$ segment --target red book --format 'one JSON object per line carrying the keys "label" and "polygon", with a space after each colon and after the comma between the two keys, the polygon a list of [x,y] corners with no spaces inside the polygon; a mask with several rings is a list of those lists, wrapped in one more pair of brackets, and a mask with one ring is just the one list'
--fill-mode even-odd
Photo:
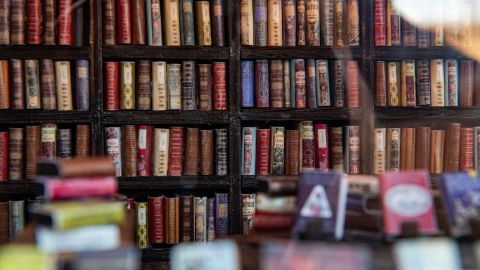
{"label": "red book", "polygon": [[117,44],[132,44],[132,35],[131,12],[131,0],[116,0],[116,6],[117,14],[116,19],[117,26],[116,24],[117,34]]}
{"label": "red book", "polygon": [[472,170],[474,169],[473,158],[473,128],[461,128],[460,131],[460,155],[459,170],[462,171],[468,170]]}
{"label": "red book", "polygon": [[83,178],[54,179],[50,179],[42,181],[44,188],[44,198],[48,200],[60,200],[84,197],[89,197],[112,196],[117,192],[118,186],[116,178],[112,176],[105,177]]}
{"label": "red book", "polygon": [[0,132],[0,181],[4,180],[8,180],[8,160],[9,156],[8,145],[9,143],[8,132]]}
{"label": "red book", "polygon": [[269,173],[269,167],[270,163],[269,159],[270,155],[270,129],[257,129],[257,141],[256,145],[257,149],[256,152],[256,169],[257,175],[268,175]]}
{"label": "red book", "polygon": [[227,103],[226,80],[226,62],[212,62],[213,78],[214,101],[214,110],[227,110]]}
{"label": "red book", "polygon": [[26,5],[27,11],[27,43],[36,45],[41,44],[42,38],[42,0],[27,0],[27,7]]}
{"label": "red book", "polygon": [[183,140],[184,134],[184,129],[181,127],[171,127],[170,130],[169,154],[169,159],[168,176],[181,176],[183,172],[183,152],[184,144]]}
{"label": "red book", "polygon": [[58,3],[59,20],[58,21],[58,45],[73,45],[73,23],[72,8],[73,8],[72,4],[72,0],[59,0]]}
{"label": "red book", "polygon": [[386,46],[386,4],[385,0],[375,0],[374,5],[374,30],[375,42],[375,46]]}
{"label": "red book", "polygon": [[138,125],[137,156],[137,175],[142,176],[152,176],[152,139],[153,127],[146,125]]}
{"label": "red book", "polygon": [[254,228],[257,230],[275,230],[290,229],[292,226],[293,214],[279,213],[274,213],[262,212],[256,211],[254,218]]}
{"label": "red book", "polygon": [[301,165],[300,170],[315,170],[315,158],[314,133],[312,121],[302,121],[300,124],[300,148],[301,152],[300,153],[301,158],[300,159]]}
{"label": "red book", "polygon": [[329,162],[328,131],[328,126],[325,124],[316,124],[315,127],[315,139],[316,155],[316,159],[315,157],[316,162],[315,166],[317,169],[324,170],[328,170],[329,166]]}
{"label": "red book", "polygon": [[391,172],[380,175],[380,189],[381,193],[384,223],[384,229],[386,234],[392,236],[401,234],[401,230],[402,224],[413,222],[418,224],[418,232],[421,234],[433,234],[438,231],[437,222],[435,218],[435,208],[432,196],[428,172],[424,170],[404,172]]}
{"label": "red book", "polygon": [[165,235],[164,231],[165,219],[165,197],[161,196],[159,197],[150,197],[148,200],[148,220],[149,236],[148,238],[152,244],[158,244],[165,243]]}
{"label": "red book", "polygon": [[119,110],[119,62],[106,62],[105,65],[105,106],[104,106],[106,110]]}
{"label": "red book", "polygon": [[347,68],[346,66],[347,72],[346,86],[347,102],[347,106],[351,108],[356,108],[360,107],[359,90],[360,86],[359,85],[359,70],[358,66],[357,61],[351,60],[347,62]]}

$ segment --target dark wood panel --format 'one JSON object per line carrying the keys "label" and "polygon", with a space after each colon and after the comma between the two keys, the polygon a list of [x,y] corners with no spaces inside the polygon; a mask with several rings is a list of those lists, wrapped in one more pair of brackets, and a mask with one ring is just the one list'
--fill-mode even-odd
{"label": "dark wood panel", "polygon": [[16,181],[0,181],[0,194],[13,194],[11,195],[20,194],[41,194],[43,191],[43,187],[41,184],[30,181],[24,180],[20,180]]}
{"label": "dark wood panel", "polygon": [[444,108],[436,107],[399,107],[393,108],[376,108],[374,112],[375,113],[374,117],[378,119],[386,119],[391,120],[402,119],[400,120],[409,119],[428,119],[432,120],[445,119],[450,119],[454,120],[461,119],[477,119],[480,115],[480,108],[474,107],[465,108],[461,107],[442,107]]}
{"label": "dark wood panel", "polygon": [[94,119],[93,113],[89,112],[77,112],[73,111],[65,112],[53,111],[31,110],[21,110],[17,111],[11,110],[2,110],[0,113],[0,124],[39,124],[47,122],[62,123],[91,123]]}
{"label": "dark wood panel", "polygon": [[14,46],[0,46],[0,59],[42,59],[46,58],[51,59],[65,60],[74,59],[89,59],[89,51],[88,47],[77,47],[61,46],[57,45],[53,46],[43,45],[27,46],[18,45]]}
{"label": "dark wood panel", "polygon": [[177,177],[171,176],[157,177],[154,176],[150,177],[118,177],[119,185],[119,189],[122,191],[132,191],[139,190],[144,191],[146,195],[150,191],[182,189],[182,190],[189,189],[201,189],[205,190],[212,189],[221,189],[228,188],[228,177],[216,176],[181,176]]}
{"label": "dark wood panel", "polygon": [[361,48],[342,48],[320,47],[298,46],[300,47],[283,47],[267,46],[263,47],[247,46],[241,46],[241,59],[278,59],[301,58],[319,58],[354,59],[361,58]]}
{"label": "dark wood panel", "polygon": [[229,47],[217,47],[195,46],[170,47],[166,46],[161,46],[157,47],[153,46],[118,45],[117,45],[115,46],[103,46],[103,57],[112,59],[163,59],[168,60],[170,59],[175,60],[179,59],[198,60],[229,60]]}
{"label": "dark wood panel", "polygon": [[256,177],[257,176],[242,176],[241,179],[241,185],[242,189],[253,190],[257,189],[258,185],[258,183]]}
{"label": "dark wood panel", "polygon": [[361,119],[362,113],[361,108],[340,108],[324,107],[326,108],[308,109],[295,109],[291,108],[271,109],[259,109],[255,108],[249,109],[243,109],[240,114],[241,119],[247,121],[290,121],[313,120],[341,120],[345,121],[350,120],[357,120]]}
{"label": "dark wood panel", "polygon": [[433,59],[438,58],[442,59],[447,58],[468,58],[455,48],[445,46],[445,47],[426,48],[406,47],[374,47],[373,55],[374,59],[381,60],[395,60],[408,58],[413,59]]}
{"label": "dark wood panel", "polygon": [[141,111],[135,110],[137,111],[105,111],[103,114],[103,123],[108,125],[109,124],[197,124],[229,124],[229,114],[225,111]]}

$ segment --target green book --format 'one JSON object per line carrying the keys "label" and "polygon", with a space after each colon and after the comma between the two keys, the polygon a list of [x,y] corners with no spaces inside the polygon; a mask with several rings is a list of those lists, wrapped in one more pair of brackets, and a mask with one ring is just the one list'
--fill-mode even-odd
{"label": "green book", "polygon": [[181,3],[181,27],[182,45],[195,45],[195,28],[194,19],[193,0],[182,0]]}
{"label": "green book", "polygon": [[153,45],[153,41],[152,22],[152,11],[151,9],[152,5],[151,0],[146,0],[146,19],[147,37],[147,43],[150,47],[151,46]]}

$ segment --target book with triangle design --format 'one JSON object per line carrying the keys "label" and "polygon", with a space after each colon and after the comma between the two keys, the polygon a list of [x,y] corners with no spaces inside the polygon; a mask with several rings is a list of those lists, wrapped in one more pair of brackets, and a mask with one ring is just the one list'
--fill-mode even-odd
{"label": "book with triangle design", "polygon": [[310,222],[317,222],[321,223],[321,229],[323,234],[334,236],[337,240],[343,237],[345,214],[346,202],[348,187],[348,183],[344,174],[329,172],[304,172],[300,180],[298,189],[297,200],[295,225],[293,231],[296,236],[305,231]]}

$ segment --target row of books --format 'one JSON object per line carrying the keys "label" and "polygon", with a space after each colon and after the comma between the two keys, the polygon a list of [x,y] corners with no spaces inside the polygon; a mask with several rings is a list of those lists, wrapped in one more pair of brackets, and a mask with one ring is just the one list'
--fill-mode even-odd
{"label": "row of books", "polygon": [[463,127],[458,123],[448,123],[446,130],[435,130],[428,127],[404,128],[377,128],[374,130],[373,161],[373,173],[378,174],[388,171],[394,171],[420,169],[424,169],[428,170],[433,174],[439,174],[445,172],[451,172],[479,169],[479,154],[478,149],[480,141],[477,139],[480,131],[480,127]]}
{"label": "row of books", "polygon": [[84,46],[88,44],[89,15],[88,2],[83,1],[61,0],[2,0],[0,3],[0,45],[53,45]]}
{"label": "row of books", "polygon": [[241,45],[269,46],[321,46],[319,45],[340,47],[347,46],[360,46],[359,6],[359,0],[354,0],[342,1],[336,0],[288,0],[284,1],[278,0],[240,0],[241,34]]}
{"label": "row of books", "polygon": [[471,107],[480,105],[480,91],[478,82],[480,69],[478,64],[471,60],[441,59],[435,59],[431,60],[404,60],[401,62],[395,62],[377,61],[375,64],[375,106],[399,106],[408,107],[421,106],[444,107],[450,106]]}
{"label": "row of books", "polygon": [[25,213],[26,201],[24,200],[9,200],[11,201],[0,202],[0,244],[5,244],[15,240],[16,236],[24,229],[26,222],[26,217]]}
{"label": "row of books", "polygon": [[90,125],[78,125],[74,128],[70,127],[57,127],[57,125],[52,123],[47,123],[36,126],[12,127],[5,131],[0,131],[0,180],[11,180],[32,179],[36,177],[37,173],[37,168],[36,163],[39,158],[46,159],[62,158],[83,157],[90,155]]}
{"label": "row of books", "polygon": [[228,129],[205,130],[189,127],[154,128],[148,125],[126,125],[121,127],[105,127],[106,154],[112,158],[114,162],[117,176],[171,176],[194,175],[209,175],[226,176],[228,167],[227,156]]}
{"label": "row of books", "polygon": [[338,60],[330,61],[323,59],[294,59],[290,60],[272,60],[242,61],[241,66],[242,107],[270,108],[314,108],[327,106],[344,107],[360,107],[360,98],[359,69],[358,62],[353,60],[346,61]]}
{"label": "row of books", "polygon": [[11,109],[15,110],[32,109],[36,109],[66,111],[90,111],[89,60],[61,61],[55,61],[50,59],[30,60],[10,59],[12,60],[0,60],[0,109]]}
{"label": "row of books", "polygon": [[224,0],[203,1],[183,0],[150,0],[146,1],[132,0],[123,0],[119,1],[111,0],[105,0],[103,5],[104,9],[103,28],[104,45],[127,44],[158,46],[166,45],[171,46],[189,45],[216,46],[225,46],[224,5]]}
{"label": "row of books", "polygon": [[226,62],[198,63],[194,61],[184,61],[180,63],[169,63],[162,61],[141,60],[137,62],[105,62],[105,110],[112,110],[172,110],[227,110],[227,89]]}
{"label": "row of books", "polygon": [[224,237],[228,235],[228,193],[215,193],[214,197],[181,196],[169,197],[162,196],[154,197],[149,197],[148,202],[134,202],[136,217],[136,238],[138,246],[141,248],[163,244],[176,244],[182,242],[205,242]]}
{"label": "row of books", "polygon": [[400,46],[425,48],[449,45],[458,46],[472,46],[473,22],[472,5],[469,1],[457,2],[453,2],[450,4],[438,3],[438,6],[432,7],[425,6],[427,3],[418,2],[418,9],[423,10],[427,10],[431,8],[433,14],[439,23],[433,27],[417,27],[401,16],[399,9],[399,4],[392,0],[374,0],[374,42],[375,46]]}
{"label": "row of books", "polygon": [[318,169],[324,170],[331,169],[338,171],[344,171],[350,174],[360,174],[360,126],[329,127],[325,124],[315,124],[311,121],[303,121],[298,124],[298,130],[286,130],[285,127],[275,126],[268,128],[244,127],[242,133],[242,159],[241,171],[242,175],[297,175],[301,171],[308,171]]}

